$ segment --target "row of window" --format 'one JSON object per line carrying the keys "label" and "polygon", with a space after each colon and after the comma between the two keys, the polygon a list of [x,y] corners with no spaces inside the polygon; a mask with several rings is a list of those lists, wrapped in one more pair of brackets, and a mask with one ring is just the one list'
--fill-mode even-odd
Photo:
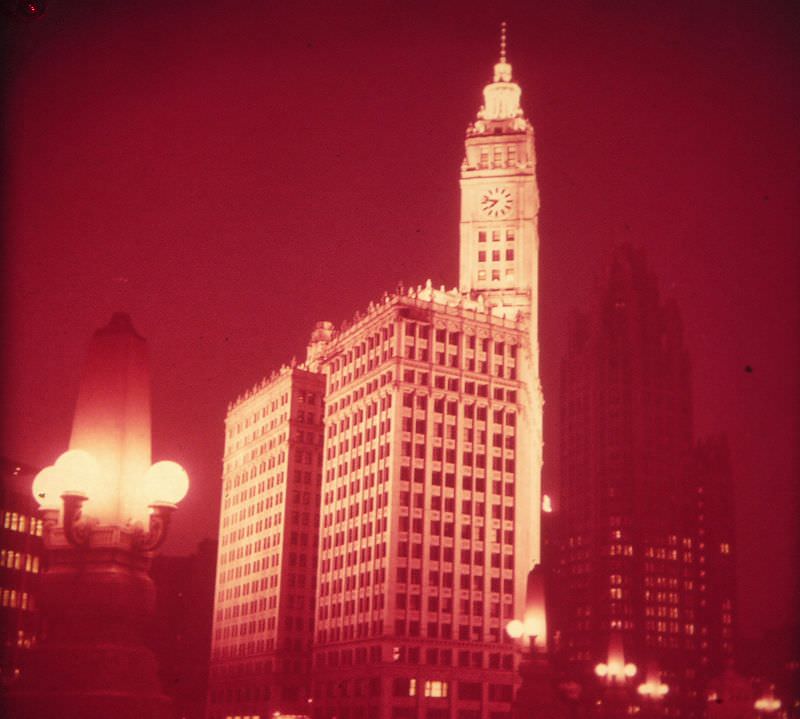
{"label": "row of window", "polygon": [[236,435],[240,434],[252,425],[258,424],[259,419],[264,419],[271,413],[288,403],[288,392],[284,392],[280,397],[273,399],[264,405],[261,410],[256,412],[235,424],[228,427],[228,438],[232,438]]}
{"label": "row of window", "polygon": [[[392,692],[395,697],[406,696],[411,697],[421,695],[430,698],[447,698],[450,692],[450,682],[443,680],[423,680],[419,686],[416,678],[396,678],[393,682]],[[459,699],[470,700],[482,700],[482,683],[459,681],[457,695]],[[489,684],[489,701],[496,702],[511,702],[513,698],[513,684]]]}
{"label": "row of window", "polygon": [[3,588],[0,594],[0,606],[8,608],[15,608],[30,611],[35,610],[35,604],[33,595],[25,591],[21,591],[14,589]]}
{"label": "row of window", "polygon": [[[503,236],[503,231],[498,229],[493,230],[478,230],[478,243],[486,243],[489,236],[491,236],[491,242],[499,242]],[[505,229],[505,240],[512,243],[515,239],[515,229]]]}
{"label": "row of window", "polygon": [[[466,341],[465,350],[476,350],[479,346],[481,352],[487,353],[493,351],[497,356],[506,354],[515,359],[518,351],[516,343],[499,340],[494,342],[488,337],[478,338],[473,331],[462,332],[455,330],[447,330],[443,328],[437,328],[434,332],[434,339],[438,346],[437,348],[443,350],[445,345],[451,345],[451,351],[458,351],[462,338]],[[431,335],[430,325],[410,321],[406,321],[405,329],[406,344],[413,343],[416,338],[418,344],[425,346]]]}
{"label": "row of window", "polygon": [[[486,270],[479,269],[477,273],[477,278],[480,282],[489,279],[492,281],[500,281],[502,277],[500,269],[492,269],[488,274]],[[504,275],[507,280],[513,280],[514,276],[514,272],[513,268],[505,268]]]}
{"label": "row of window", "polygon": [[[510,641],[505,631],[498,626],[494,626],[484,629],[482,616],[471,619],[472,624],[463,623],[458,626],[458,631],[454,633],[453,626],[450,622],[443,622],[431,621],[427,622],[427,632],[425,636],[429,639],[457,640],[467,642],[488,642],[497,644]],[[421,622],[415,619],[408,621],[402,618],[397,618],[394,624],[394,636],[399,638],[406,637],[414,639],[422,636],[421,632],[422,626]],[[511,615],[510,610],[506,615],[507,620]],[[461,621],[466,622],[466,618],[462,616]],[[500,623],[495,618],[494,623]]]}
{"label": "row of window", "polygon": [[2,549],[0,552],[0,567],[35,573],[39,573],[39,564],[40,560],[39,556],[34,555],[9,549]]}
{"label": "row of window", "polygon": [[[455,551],[453,547],[432,544],[428,549],[428,558],[433,562],[453,563],[455,559]],[[410,543],[406,541],[400,541],[397,545],[397,556],[406,559],[421,559],[423,555],[423,545],[419,542]],[[462,565],[474,564],[482,567],[484,563],[484,552],[479,550],[472,552],[468,548],[460,549],[459,559]],[[502,562],[500,553],[491,553],[490,566],[494,568],[500,568],[501,564],[508,569],[513,569],[513,555],[506,555]],[[513,530],[507,530],[504,536],[513,538]]]}
{"label": "row of window", "polygon": [[4,529],[12,531],[31,534],[37,536],[42,536],[42,520],[37,518],[13,511],[3,511],[2,525]]}
{"label": "row of window", "polygon": [[484,145],[480,147],[479,164],[480,169],[515,167],[518,161],[517,146],[512,144],[496,144],[494,145]]}
{"label": "row of window", "polygon": [[[397,582],[401,584],[420,585],[422,580],[422,570],[417,568],[398,567],[396,575]],[[514,589],[512,580],[508,578],[502,580],[502,585],[500,577],[492,577],[490,583],[490,590],[495,593],[500,592],[502,586],[502,592],[510,596]],[[442,579],[441,587],[448,588],[453,588],[453,574],[450,572],[446,572],[441,575]],[[429,583],[431,586],[438,587],[440,574],[438,570],[431,570],[429,573]],[[465,576],[468,580],[468,572],[463,572],[461,578],[461,589],[468,588],[469,585],[467,580],[467,587],[463,587]],[[481,579],[481,589],[483,588],[482,577],[474,577],[473,580],[477,586],[477,581]]]}
{"label": "row of window", "polygon": [[288,421],[289,415],[288,411],[282,413],[278,416],[273,416],[269,420],[259,427],[256,427],[252,432],[245,436],[237,434],[233,435],[229,430],[229,435],[226,441],[225,452],[226,456],[240,449],[250,442],[257,440],[258,437],[266,435]]}
{"label": "row of window", "polygon": [[[497,262],[501,261],[501,250],[494,250],[489,254],[485,251],[478,251],[478,262],[483,263],[487,261],[487,256],[491,257],[491,262]],[[514,248],[509,248],[505,250],[505,261],[514,261]]]}
{"label": "row of window", "polygon": [[[442,367],[462,370],[483,375],[488,375],[492,369],[493,375],[499,378],[505,378],[515,380],[517,376],[517,369],[515,364],[504,365],[501,358],[491,367],[487,359],[476,360],[474,356],[468,355],[464,358],[463,367],[460,362],[460,355],[456,352],[447,353],[438,350],[431,359],[428,348],[414,345],[407,345],[405,349],[405,358],[411,360],[424,363],[432,362]],[[430,375],[426,372],[417,373],[417,381],[415,382],[412,368],[404,371],[403,382],[414,383],[427,388]]]}

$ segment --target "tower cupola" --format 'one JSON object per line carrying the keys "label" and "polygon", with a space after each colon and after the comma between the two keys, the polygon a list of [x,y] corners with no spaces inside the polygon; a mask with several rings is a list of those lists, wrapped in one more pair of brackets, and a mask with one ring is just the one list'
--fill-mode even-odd
{"label": "tower cupola", "polygon": [[523,117],[522,109],[520,105],[521,89],[519,85],[512,81],[512,66],[507,62],[506,53],[506,24],[504,21],[501,26],[500,60],[494,66],[493,82],[485,86],[483,92],[484,104],[478,113],[479,120],[505,120]]}

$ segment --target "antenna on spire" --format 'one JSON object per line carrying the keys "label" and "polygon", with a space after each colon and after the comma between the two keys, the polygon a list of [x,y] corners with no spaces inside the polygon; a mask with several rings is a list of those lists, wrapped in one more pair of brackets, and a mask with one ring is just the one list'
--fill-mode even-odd
{"label": "antenna on spire", "polygon": [[499,63],[506,63],[506,40],[507,24],[504,20],[501,23],[500,56]]}

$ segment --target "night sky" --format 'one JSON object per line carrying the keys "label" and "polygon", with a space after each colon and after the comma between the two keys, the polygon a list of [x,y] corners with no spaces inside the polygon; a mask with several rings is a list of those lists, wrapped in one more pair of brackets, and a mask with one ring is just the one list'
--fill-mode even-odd
{"label": "night sky", "polygon": [[586,306],[614,243],[626,241],[644,247],[663,294],[677,299],[693,364],[695,434],[728,433],[735,471],[742,629],[748,634],[791,620],[800,546],[797,533],[800,202],[798,198],[798,12],[796,3],[637,2],[405,3],[272,3],[195,0],[116,2],[50,0],[45,17],[33,22],[4,21],[7,43],[5,108],[3,413],[2,454],[35,465],[48,465],[67,447],[81,364],[90,334],[118,309],[127,310],[150,345],[153,379],[154,459],[175,459],[188,469],[193,485],[176,518],[166,552],[190,552],[199,539],[216,534],[224,418],[228,402],[295,354],[300,359],[315,320],[344,321],[399,282],[453,285],[457,282],[459,174],[465,128],[474,117],[497,55],[499,22],[509,21],[509,58],[535,131],[540,193],[540,333],[545,400],[545,482],[552,488],[557,470],[558,374],[569,308]]}

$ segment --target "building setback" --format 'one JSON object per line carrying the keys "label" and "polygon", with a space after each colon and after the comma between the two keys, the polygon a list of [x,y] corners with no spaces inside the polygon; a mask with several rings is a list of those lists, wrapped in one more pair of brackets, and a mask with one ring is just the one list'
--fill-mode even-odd
{"label": "building setback", "polygon": [[276,712],[300,714],[308,710],[310,696],[310,654],[313,632],[323,434],[324,376],[296,367],[284,367],[230,405],[225,424],[225,443],[209,689],[206,715],[211,719],[239,716],[270,717]]}
{"label": "building setback", "polygon": [[611,637],[621,638],[626,660],[638,665],[640,672],[630,686],[640,683],[645,672],[657,672],[670,689],[661,704],[668,716],[701,717],[705,703],[704,687],[711,666],[723,667],[722,656],[732,657],[733,590],[730,469],[717,441],[695,450],[692,433],[690,367],[676,305],[660,301],[656,283],[641,252],[624,245],[614,250],[605,284],[598,288],[591,312],[574,318],[562,371],[561,402],[561,504],[554,526],[558,528],[560,550],[553,623],[558,639],[558,654],[591,692],[598,683],[591,673],[594,665],[607,660]]}

